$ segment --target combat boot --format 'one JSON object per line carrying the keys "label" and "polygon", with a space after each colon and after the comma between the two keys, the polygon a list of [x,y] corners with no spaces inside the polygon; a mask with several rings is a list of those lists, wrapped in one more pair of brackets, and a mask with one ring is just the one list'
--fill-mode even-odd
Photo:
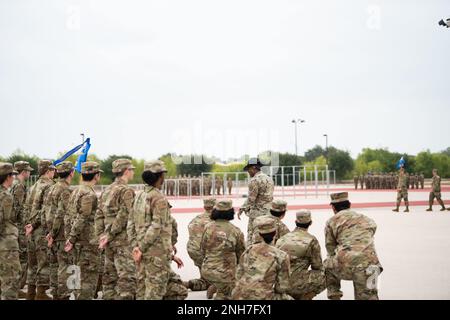
{"label": "combat boot", "polygon": [[36,286],[32,285],[28,285],[27,288],[26,300],[35,300],[36,292]]}
{"label": "combat boot", "polygon": [[399,212],[399,208],[397,207],[398,208],[391,210],[394,212]]}
{"label": "combat boot", "polygon": [[425,210],[428,212],[432,212],[433,211],[431,207]]}
{"label": "combat boot", "polygon": [[447,209],[444,207],[443,206],[440,210],[442,213],[442,211],[446,211]]}
{"label": "combat boot", "polygon": [[209,300],[213,298],[215,293],[217,292],[217,288],[213,285],[210,285],[207,290],[207,299]]}
{"label": "combat boot", "polygon": [[52,297],[48,296],[46,293],[47,286],[38,286],[37,288],[37,292],[35,298],[35,300],[52,300]]}
{"label": "combat boot", "polygon": [[409,207],[405,207],[407,208],[403,211],[406,213],[407,213],[411,212],[409,211]]}

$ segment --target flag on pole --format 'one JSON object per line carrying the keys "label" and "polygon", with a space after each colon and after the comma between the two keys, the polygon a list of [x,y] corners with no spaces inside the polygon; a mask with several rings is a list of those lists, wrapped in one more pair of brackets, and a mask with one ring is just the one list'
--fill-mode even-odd
{"label": "flag on pole", "polygon": [[403,155],[399,161],[398,161],[396,166],[398,170],[399,169],[402,167],[405,167],[406,161],[405,162]]}
{"label": "flag on pole", "polygon": [[85,142],[83,142],[83,143],[75,147],[66,153],[60,158],[54,161],[53,164],[55,166],[64,161],[72,155],[74,154],[84,146]]}
{"label": "flag on pole", "polygon": [[84,147],[81,154],[78,157],[75,169],[77,172],[81,173],[81,169],[82,163],[86,162],[87,160],[88,153],[91,146],[90,142],[90,138],[87,138],[84,144]]}

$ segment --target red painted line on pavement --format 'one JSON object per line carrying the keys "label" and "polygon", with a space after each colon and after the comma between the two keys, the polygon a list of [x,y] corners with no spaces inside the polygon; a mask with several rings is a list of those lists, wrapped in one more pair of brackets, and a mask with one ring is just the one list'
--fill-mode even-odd
{"label": "red painted line on pavement", "polygon": [[[395,208],[396,202],[375,202],[369,203],[352,203],[352,208],[375,208],[390,207]],[[319,210],[330,209],[330,204],[306,204],[304,205],[296,205],[288,206],[288,210],[298,210],[302,209]],[[199,213],[205,210],[202,208],[172,208],[170,213]],[[409,204],[411,206],[428,206],[428,201],[410,201]],[[450,201],[444,201],[445,205],[450,205]],[[436,202],[435,204],[435,212],[436,210]],[[402,207],[404,204],[402,201]]]}

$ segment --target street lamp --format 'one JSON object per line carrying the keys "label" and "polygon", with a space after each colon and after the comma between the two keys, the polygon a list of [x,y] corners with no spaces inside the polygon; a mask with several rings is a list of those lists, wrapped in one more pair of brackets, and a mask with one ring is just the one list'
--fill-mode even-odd
{"label": "street lamp", "polygon": [[328,166],[328,135],[326,134],[322,135],[326,138],[326,163]]}
{"label": "street lamp", "polygon": [[291,122],[294,124],[295,130],[295,153],[298,157],[298,139],[297,128],[297,124],[305,123],[305,120],[299,119],[295,120],[294,118]]}

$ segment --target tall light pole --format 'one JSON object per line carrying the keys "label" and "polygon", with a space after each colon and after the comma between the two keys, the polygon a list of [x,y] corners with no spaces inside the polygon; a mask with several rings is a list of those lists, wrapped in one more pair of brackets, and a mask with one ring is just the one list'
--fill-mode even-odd
{"label": "tall light pole", "polygon": [[322,135],[326,138],[326,163],[328,166],[328,134],[327,134]]}
{"label": "tall light pole", "polygon": [[305,120],[299,119],[294,119],[290,122],[294,123],[295,131],[295,153],[298,157],[298,141],[297,124],[301,123],[300,124],[305,122]]}

